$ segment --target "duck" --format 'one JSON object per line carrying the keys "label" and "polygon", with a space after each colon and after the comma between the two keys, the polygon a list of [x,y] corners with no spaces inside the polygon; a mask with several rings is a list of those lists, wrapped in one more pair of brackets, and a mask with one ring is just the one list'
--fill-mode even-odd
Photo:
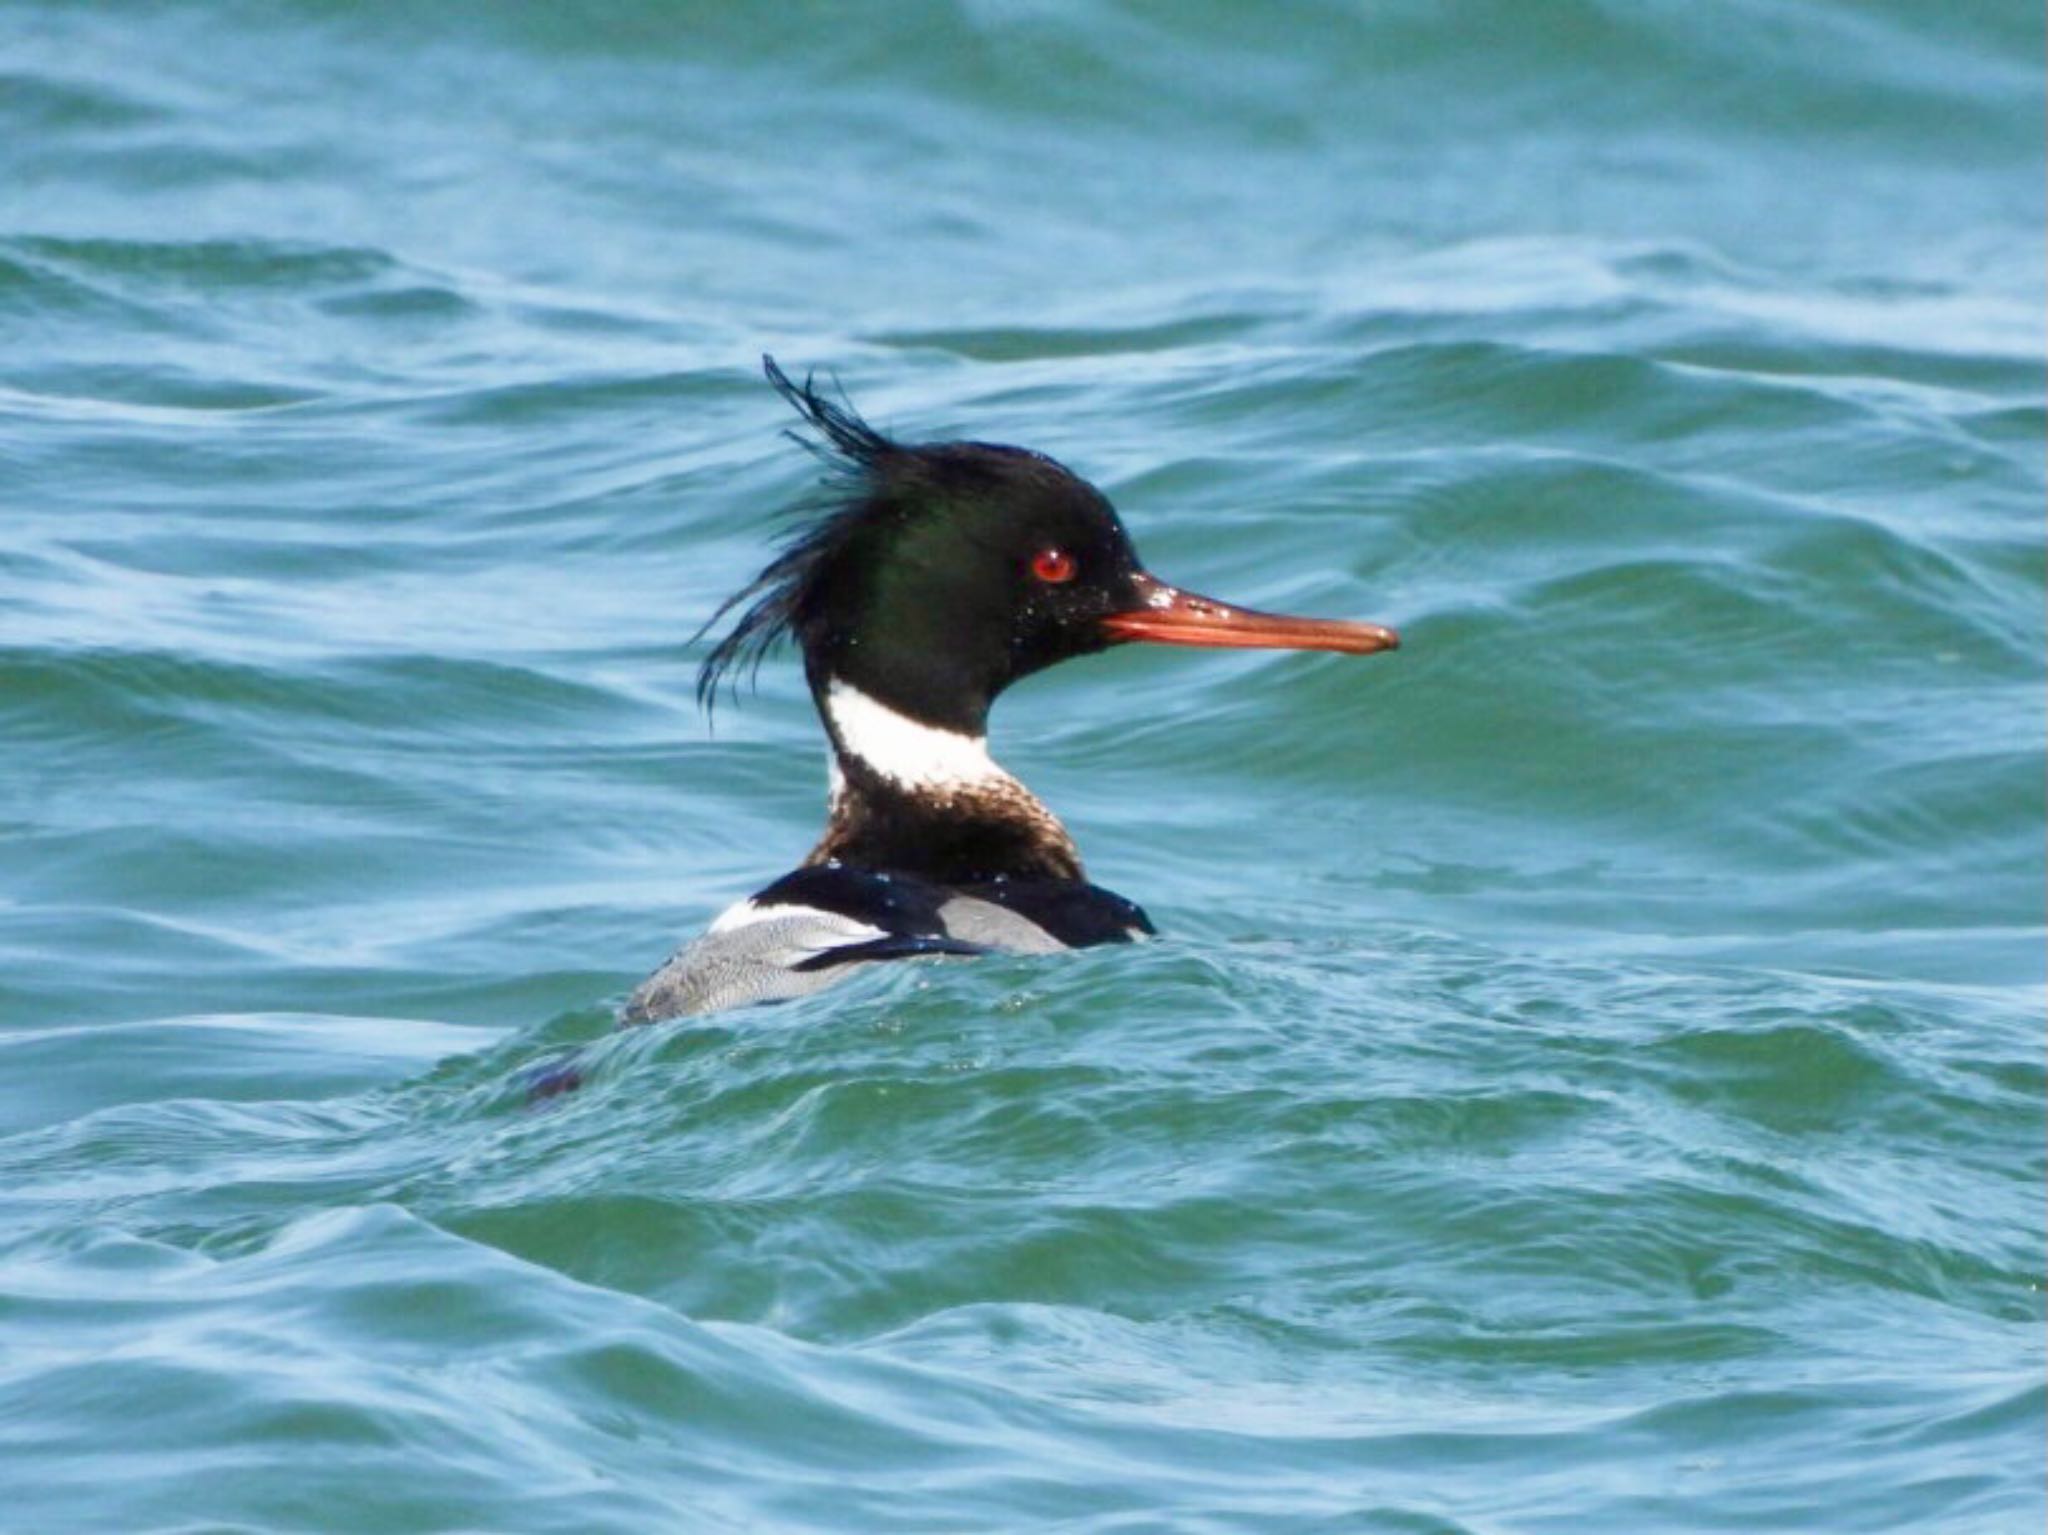
{"label": "duck", "polygon": [[1030,449],[976,440],[901,442],[870,426],[843,393],[832,399],[809,375],[799,384],[766,355],[764,377],[808,429],[788,434],[829,466],[822,495],[757,576],[716,610],[699,640],[731,621],[704,658],[695,689],[704,708],[784,641],[794,643],[830,751],[825,830],[800,865],[727,908],[629,995],[621,1022],[636,1025],[807,995],[868,967],[929,958],[1048,953],[1152,938],[1157,928],[1138,903],[1091,882],[1074,838],[1056,814],[989,752],[990,707],[1010,685],[1054,665],[1127,643],[1370,654],[1398,648],[1397,632],[1381,624],[1264,613],[1192,593],[1149,574],[1109,497],[1055,459]]}

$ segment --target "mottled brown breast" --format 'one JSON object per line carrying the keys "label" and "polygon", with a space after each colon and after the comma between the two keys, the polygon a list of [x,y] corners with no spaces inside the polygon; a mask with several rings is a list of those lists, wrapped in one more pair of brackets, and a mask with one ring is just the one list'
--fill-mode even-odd
{"label": "mottled brown breast", "polygon": [[850,781],[833,795],[826,832],[805,861],[813,866],[834,859],[859,867],[908,872],[952,886],[999,879],[1083,880],[1085,876],[1077,847],[1059,819],[1015,779],[952,789],[906,792],[881,782]]}

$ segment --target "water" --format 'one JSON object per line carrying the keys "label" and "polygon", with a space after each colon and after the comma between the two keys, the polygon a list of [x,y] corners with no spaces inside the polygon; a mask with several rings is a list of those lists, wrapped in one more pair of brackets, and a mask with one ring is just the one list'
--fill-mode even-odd
{"label": "water", "polygon": [[[349,6],[9,4],[0,20],[0,1266],[0,1527],[25,1531],[2017,1531],[2043,1520],[2043,20],[2035,6],[1790,0],[1329,5]],[[1167,937],[1143,949],[894,971],[791,1006],[614,1035],[609,1008],[681,938],[809,845],[823,798],[815,724],[787,661],[711,732],[690,700],[696,625],[762,561],[772,518],[814,475],[754,366],[759,352],[834,371],[880,425],[1035,445],[1103,483],[1160,574],[1250,604],[1395,622],[1407,648],[1372,660],[1127,650],[1034,679],[997,710],[997,749],[1074,827],[1097,879],[1145,903]],[[590,1051],[584,1091],[529,1109],[520,1074],[569,1046]]]}

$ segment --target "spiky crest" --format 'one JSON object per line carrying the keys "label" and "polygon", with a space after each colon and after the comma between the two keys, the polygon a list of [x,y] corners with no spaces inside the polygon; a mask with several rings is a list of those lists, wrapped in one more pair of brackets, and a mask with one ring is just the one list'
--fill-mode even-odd
{"label": "spiky crest", "polygon": [[723,602],[692,640],[704,638],[736,608],[749,603],[726,635],[712,649],[700,669],[696,689],[699,705],[711,712],[720,681],[740,668],[755,673],[774,643],[791,633],[814,575],[828,565],[860,523],[874,479],[886,461],[904,450],[864,421],[842,392],[837,402],[823,395],[808,372],[801,386],[793,381],[768,354],[761,359],[767,380],[821,435],[822,441],[792,430],[788,435],[831,467],[822,498],[799,511],[808,514],[783,538],[776,556],[748,585]]}

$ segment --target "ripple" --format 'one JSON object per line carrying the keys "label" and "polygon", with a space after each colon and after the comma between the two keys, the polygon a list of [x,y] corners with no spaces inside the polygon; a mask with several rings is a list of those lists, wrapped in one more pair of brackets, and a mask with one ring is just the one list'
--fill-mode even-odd
{"label": "ripple", "polygon": [[[743,9],[98,8],[27,0],[0,84],[0,316],[0,621],[0,1472],[23,1527],[1216,1531],[2017,1528],[2040,1525],[2042,728],[2038,15],[1747,0],[1733,28],[1675,6],[1290,7],[1276,24],[1201,0],[1174,15],[970,2],[779,30]],[[997,711],[996,750],[1075,827],[1095,878],[1147,904],[1165,937],[1125,950],[874,971],[787,1006],[619,1032],[613,1007],[680,937],[809,847],[825,796],[819,736],[799,667],[782,657],[713,731],[689,698],[696,626],[751,573],[814,478],[755,359],[835,371],[889,431],[1025,442],[1096,477],[1162,575],[1260,606],[1393,621],[1407,644],[1378,659],[1126,648],[1030,679]],[[530,1102],[533,1074],[573,1059],[580,1088]]]}
{"label": "ripple", "polygon": [[198,289],[203,291],[288,289],[297,290],[359,285],[388,277],[398,266],[391,256],[373,249],[323,246],[264,240],[147,241],[18,236],[6,242],[9,247],[85,277],[138,285]]}

